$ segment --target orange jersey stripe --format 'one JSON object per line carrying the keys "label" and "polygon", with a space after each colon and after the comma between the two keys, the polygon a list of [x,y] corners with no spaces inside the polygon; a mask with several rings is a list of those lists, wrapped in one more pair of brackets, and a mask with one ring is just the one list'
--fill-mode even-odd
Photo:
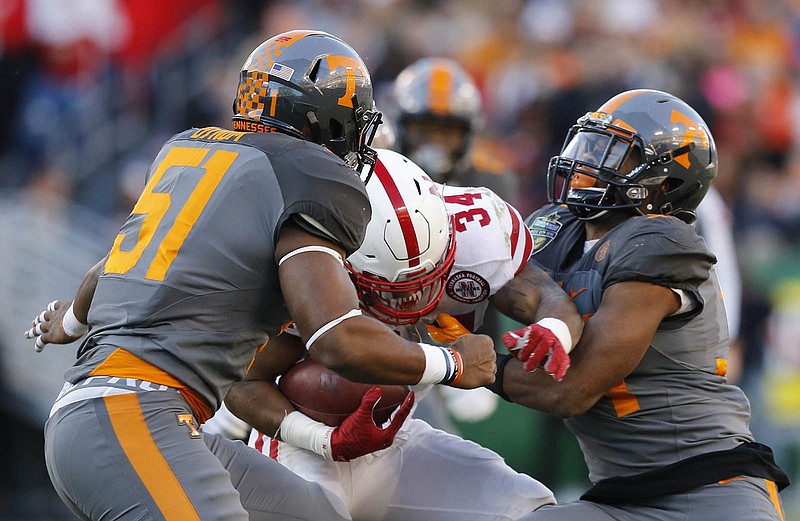
{"label": "orange jersey stripe", "polygon": [[721,376],[726,376],[727,372],[727,360],[724,358],[715,358],[716,366],[715,374]]}
{"label": "orange jersey stripe", "polygon": [[610,389],[605,396],[610,398],[617,414],[620,418],[640,410],[640,406],[637,399],[629,392],[624,381],[621,381],[620,383]]}
{"label": "orange jersey stripe", "polygon": [[772,502],[781,520],[781,521],[785,520],[776,484],[770,480],[765,480],[769,495]]}
{"label": "orange jersey stripe", "polygon": [[718,482],[720,485],[724,485],[735,481],[746,481],[747,478],[743,477],[735,477],[733,478],[725,479]]}
{"label": "orange jersey stripe", "polygon": [[89,376],[113,376],[123,378],[134,378],[149,381],[156,384],[168,386],[179,390],[196,415],[199,424],[205,423],[213,414],[212,409],[199,394],[163,370],[143,360],[123,349],[117,348],[111,355],[91,372]]}
{"label": "orange jersey stripe", "polygon": [[148,428],[141,410],[136,394],[123,394],[103,398],[118,441],[137,474],[142,481],[167,521],[200,521],[200,517],[177,478],[157,447]]}

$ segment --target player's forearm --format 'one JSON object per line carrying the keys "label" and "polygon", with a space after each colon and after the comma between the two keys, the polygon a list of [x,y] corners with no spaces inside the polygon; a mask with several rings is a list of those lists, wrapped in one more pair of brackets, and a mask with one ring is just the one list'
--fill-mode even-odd
{"label": "player's forearm", "polygon": [[569,371],[565,377],[565,381],[557,382],[549,375],[543,371],[528,372],[523,369],[523,363],[511,357],[504,367],[502,377],[502,391],[508,399],[515,403],[532,409],[566,418],[585,412],[593,404],[585,400],[580,400],[578,395],[569,384],[564,382],[571,376]]}
{"label": "player's forearm", "polygon": [[352,381],[359,382],[383,384],[403,384],[416,383],[422,376],[426,366],[426,358],[418,344],[404,340],[399,336],[389,331],[388,327],[373,319],[361,316],[347,320],[324,335],[309,352],[320,363],[344,376]]}
{"label": "player's forearm", "polygon": [[261,381],[246,381],[236,383],[232,386],[225,398],[225,404],[233,414],[250,425],[257,430],[270,436],[274,436],[285,416],[295,409],[283,393],[273,384]]}
{"label": "player's forearm", "polygon": [[505,315],[523,324],[533,324],[546,317],[557,318],[565,323],[570,331],[573,345],[564,347],[570,348],[577,344],[581,336],[583,328],[583,322],[574,304],[563,290],[542,270],[529,262],[518,275],[499,290],[491,299],[492,305]]}
{"label": "player's forearm", "polygon": [[549,317],[557,318],[566,324],[570,332],[572,340],[572,346],[564,346],[570,349],[577,344],[581,337],[584,326],[584,322],[573,303],[562,289],[556,285],[552,284],[545,287],[542,292],[540,305],[535,315],[536,322],[544,318]]}
{"label": "player's forearm", "polygon": [[84,277],[76,293],[73,303],[73,313],[78,320],[83,323],[88,323],[88,313],[96,288],[100,276],[105,266],[106,258],[102,259],[89,270]]}

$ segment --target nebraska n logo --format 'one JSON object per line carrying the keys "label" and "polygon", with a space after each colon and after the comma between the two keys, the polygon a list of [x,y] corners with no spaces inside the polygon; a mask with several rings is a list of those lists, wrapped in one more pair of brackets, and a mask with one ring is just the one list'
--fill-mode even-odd
{"label": "nebraska n logo", "polygon": [[552,215],[538,217],[529,225],[529,229],[533,237],[533,252],[534,254],[545,248],[556,236],[563,224],[558,221],[559,218],[557,214],[550,214]]}

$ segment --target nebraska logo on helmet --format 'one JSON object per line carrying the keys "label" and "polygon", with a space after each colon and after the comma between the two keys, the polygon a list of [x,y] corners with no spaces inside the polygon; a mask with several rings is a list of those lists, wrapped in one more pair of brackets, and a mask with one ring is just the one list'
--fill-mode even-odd
{"label": "nebraska logo on helmet", "polygon": [[446,290],[447,295],[456,301],[469,304],[479,302],[486,299],[489,294],[489,284],[484,278],[474,272],[466,271],[461,271],[450,277],[447,283]]}

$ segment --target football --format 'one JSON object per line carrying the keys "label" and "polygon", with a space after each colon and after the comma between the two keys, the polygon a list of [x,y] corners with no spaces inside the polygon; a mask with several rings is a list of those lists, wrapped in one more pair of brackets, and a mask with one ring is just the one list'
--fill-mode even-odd
{"label": "football", "polygon": [[[362,397],[373,385],[353,382],[307,357],[297,363],[278,379],[278,387],[298,410],[316,420],[331,426],[338,426],[359,407]],[[373,417],[376,424],[380,426],[388,419],[393,411],[402,403],[409,391],[408,386],[398,385],[381,385],[382,394],[373,411]]]}

